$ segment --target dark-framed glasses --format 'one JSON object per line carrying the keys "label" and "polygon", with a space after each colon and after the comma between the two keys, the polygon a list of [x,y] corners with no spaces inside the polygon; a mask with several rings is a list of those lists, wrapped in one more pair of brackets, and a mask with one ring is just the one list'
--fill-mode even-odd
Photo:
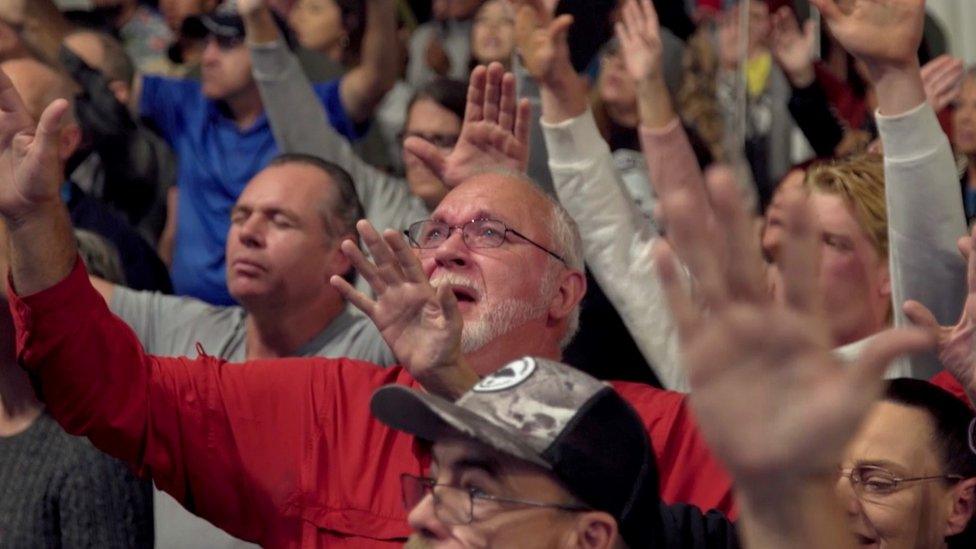
{"label": "dark-framed glasses", "polygon": [[500,247],[505,241],[508,235],[512,234],[531,244],[564,264],[568,264],[563,257],[513,229],[507,227],[502,221],[486,218],[472,220],[460,226],[452,226],[444,222],[429,219],[416,222],[410,225],[404,233],[413,247],[424,249],[435,249],[449,239],[454,230],[460,229],[465,244],[470,248],[493,248]]}
{"label": "dark-framed glasses", "polygon": [[519,507],[550,508],[570,512],[582,512],[593,510],[584,505],[541,502],[490,495],[474,488],[469,489],[438,483],[433,479],[416,476],[404,473],[401,477],[403,503],[409,513],[428,495],[432,496],[435,514],[440,521],[448,525],[466,525],[486,518],[503,507]]}
{"label": "dark-framed glasses", "polygon": [[904,488],[907,483],[941,480],[951,482],[956,482],[963,480],[962,476],[949,474],[913,477],[901,477],[890,471],[881,467],[869,465],[862,465],[851,468],[839,469],[840,477],[848,479],[859,498],[870,501],[877,501]]}

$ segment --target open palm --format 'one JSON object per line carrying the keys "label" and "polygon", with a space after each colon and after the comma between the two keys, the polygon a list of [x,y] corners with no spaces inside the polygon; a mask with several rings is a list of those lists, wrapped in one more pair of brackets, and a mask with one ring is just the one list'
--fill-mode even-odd
{"label": "open palm", "polygon": [[909,62],[917,58],[917,49],[921,40],[925,10],[925,0],[851,0],[838,4],[837,0],[811,0],[812,4],[819,8],[832,33],[847,51],[870,66],[878,64]]}
{"label": "open palm", "polygon": [[657,14],[650,0],[641,0],[639,5],[635,0],[628,0],[621,13],[621,21],[615,27],[616,35],[619,41],[626,69],[633,80],[639,82],[660,77],[662,69],[662,55],[663,47],[660,32],[660,27]]}
{"label": "open palm", "polygon": [[[658,270],[679,333],[683,360],[692,390],[690,400],[706,440],[738,481],[764,483],[772,476],[804,476],[832,471],[850,438],[883,389],[882,373],[894,357],[929,347],[932,339],[921,330],[891,330],[877,335],[855,364],[843,364],[831,353],[828,323],[821,308],[817,259],[818,235],[802,192],[786,201],[786,231],[782,246],[783,300],[774,300],[765,292],[762,272],[753,267],[759,258],[746,210],[734,180],[720,179],[710,188],[718,222],[725,230],[726,245],[747,256],[725,268],[718,259],[688,263],[700,300],[694,301],[680,282],[672,250],[662,242],[656,251]],[[699,222],[687,196],[666,200],[663,206],[671,231],[687,232],[690,240],[711,238],[706,231],[687,231],[689,227]]]}

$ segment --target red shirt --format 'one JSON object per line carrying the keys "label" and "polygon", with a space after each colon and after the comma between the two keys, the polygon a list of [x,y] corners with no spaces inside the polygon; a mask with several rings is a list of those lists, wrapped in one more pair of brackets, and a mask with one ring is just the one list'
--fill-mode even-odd
{"label": "red shirt", "polygon": [[972,408],[973,405],[966,394],[964,387],[961,384],[950,372],[944,370],[929,380],[933,384],[947,391],[955,396]]}
{"label": "red shirt", "polygon": [[[191,510],[235,536],[275,547],[387,547],[401,544],[409,532],[400,493],[400,473],[424,474],[429,465],[429,453],[410,436],[388,428],[371,417],[368,402],[374,390],[390,382],[417,388],[419,384],[401,367],[386,368],[348,359],[301,358],[254,361],[234,366],[214,357],[168,358],[146,355],[132,330],[111,313],[92,287],[79,260],[71,275],[53,287],[24,299],[10,293],[20,362],[31,372],[51,413],[70,433],[88,436],[97,447],[132,464]],[[612,384],[636,408],[644,421],[657,454],[663,500],[732,512],[731,481],[706,448],[681,395],[631,383]]]}

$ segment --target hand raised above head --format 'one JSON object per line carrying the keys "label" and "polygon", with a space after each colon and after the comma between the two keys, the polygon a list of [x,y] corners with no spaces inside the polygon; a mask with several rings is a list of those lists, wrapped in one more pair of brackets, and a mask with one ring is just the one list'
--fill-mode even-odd
{"label": "hand raised above head", "polygon": [[492,167],[501,167],[524,173],[528,160],[529,150],[528,146],[531,110],[528,100],[518,101],[516,93],[514,75],[505,71],[501,63],[493,63],[487,67],[477,66],[470,76],[464,120],[458,140],[451,152],[447,154],[431,143],[419,137],[411,137],[404,141],[405,150],[416,156],[447,186],[453,188],[471,176]]}
{"label": "hand raised above head", "polygon": [[515,33],[516,44],[524,66],[533,78],[543,84],[556,80],[559,71],[572,70],[567,39],[569,29],[573,22],[573,16],[566,14],[553,18],[553,11],[541,0],[515,0],[517,8]]}
{"label": "hand raised above head", "polygon": [[[719,177],[709,187],[718,226],[725,228],[724,244],[734,251],[736,260],[723,265],[706,257],[688,263],[699,301],[693,300],[677,275],[673,252],[662,242],[656,252],[657,266],[680,336],[682,356],[691,387],[691,403],[706,440],[741,485],[768,486],[780,479],[786,482],[833,471],[847,443],[883,388],[882,374],[888,363],[899,354],[923,350],[932,344],[931,337],[919,330],[889,330],[877,335],[855,364],[844,364],[832,355],[827,320],[821,308],[818,255],[819,237],[803,191],[798,190],[786,202],[786,227],[779,262],[782,274],[782,292],[777,300],[766,291],[764,273],[755,267],[761,260],[754,233],[746,228],[747,211],[734,180]],[[687,244],[709,249],[710,232],[695,229],[695,210],[686,192],[670,198],[665,205],[669,234],[682,233]]]}
{"label": "hand raised above head", "polygon": [[59,188],[63,182],[62,163],[59,156],[61,122],[70,104],[61,98],[47,106],[36,124],[31,117],[11,81],[4,72],[0,71],[0,213],[8,223],[16,224],[37,210],[60,202]]}
{"label": "hand raised above head", "polygon": [[662,67],[662,53],[663,49],[660,26],[657,14],[650,0],[628,0],[621,11],[621,21],[616,24],[615,31],[628,73],[635,82],[639,82],[663,78]]}
{"label": "hand raised above head", "polygon": [[832,33],[847,51],[865,63],[870,70],[880,70],[887,66],[902,66],[917,63],[917,50],[922,39],[925,11],[925,0],[810,0],[818,8]]}

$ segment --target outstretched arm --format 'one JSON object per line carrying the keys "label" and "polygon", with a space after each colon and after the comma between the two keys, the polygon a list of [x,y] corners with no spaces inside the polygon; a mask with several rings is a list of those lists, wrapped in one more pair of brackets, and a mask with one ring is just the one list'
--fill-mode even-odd
{"label": "outstretched arm", "polygon": [[[831,30],[843,47],[864,64],[878,99],[877,121],[885,152],[886,203],[888,219],[889,251],[893,306],[896,325],[906,325],[908,321],[901,309],[905,300],[917,300],[933,311],[940,323],[947,324],[958,318],[965,291],[965,266],[956,252],[956,241],[967,233],[952,153],[947,139],[940,129],[932,107],[928,102],[917,55],[924,22],[924,0],[894,0],[883,3],[861,0],[842,10],[834,0],[815,0]],[[928,378],[938,372],[938,362],[921,357],[911,359],[911,370],[900,374]]]}
{"label": "outstretched arm", "polygon": [[[890,330],[879,335],[854,364],[844,364],[831,354],[828,324],[820,305],[816,259],[819,239],[812,214],[801,192],[789,198],[782,262],[785,300],[773,300],[766,290],[764,276],[751,268],[759,259],[759,250],[753,247],[754,234],[750,217],[734,180],[725,176],[711,179],[708,196],[715,206],[717,224],[722,228],[721,245],[741,252],[744,260],[725,267],[709,255],[691,266],[691,275],[698,281],[699,301],[691,299],[677,274],[674,252],[663,242],[656,251],[658,269],[680,337],[683,361],[691,384],[691,405],[706,440],[734,477],[741,512],[740,524],[744,547],[797,547],[812,548],[855,547],[855,541],[844,518],[843,507],[833,489],[842,452],[882,390],[884,369],[896,356],[925,349],[933,340],[919,330]],[[691,245],[707,249],[714,236],[703,230],[690,194],[682,191],[663,202],[670,230]]]}
{"label": "outstretched arm", "polygon": [[377,106],[396,82],[398,71],[396,8],[394,0],[366,0],[366,20],[359,64],[344,75],[340,85],[340,95],[343,106],[351,119],[359,124],[370,120]]}

